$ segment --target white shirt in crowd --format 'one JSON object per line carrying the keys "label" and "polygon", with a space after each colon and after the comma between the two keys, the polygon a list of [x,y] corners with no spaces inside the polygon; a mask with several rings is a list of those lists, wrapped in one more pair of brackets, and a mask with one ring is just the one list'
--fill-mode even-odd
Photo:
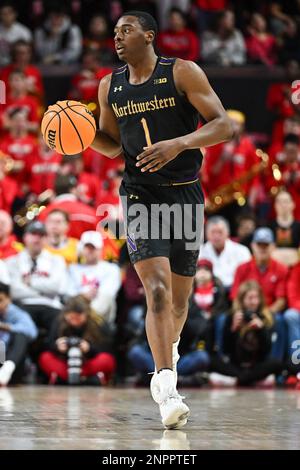
{"label": "white shirt in crowd", "polygon": [[25,26],[18,22],[14,22],[10,28],[6,28],[0,24],[0,65],[7,65],[10,61],[10,48],[12,44],[19,40],[23,40],[27,42],[32,42],[32,34],[30,30]]}
{"label": "white shirt in crowd", "polygon": [[92,308],[107,321],[111,323],[115,320],[116,306],[116,297],[121,284],[121,272],[119,267],[115,264],[101,260],[96,265],[76,264],[70,265],[69,270],[70,281],[68,295],[76,295],[90,291],[92,287],[97,289],[96,295],[91,303]]}
{"label": "white shirt in crowd", "polygon": [[212,262],[214,275],[220,279],[226,288],[230,287],[233,283],[236,270],[239,265],[250,260],[251,258],[251,254],[248,248],[240,244],[229,239],[227,239],[223,250],[219,255],[215,250],[213,246],[209,241],[205,243],[200,252],[200,259],[207,259]]}
{"label": "white shirt in crowd", "polygon": [[26,249],[18,254],[7,259],[6,263],[11,279],[11,295],[13,300],[20,301],[24,304],[31,305],[46,305],[55,308],[61,308],[60,296],[65,295],[67,288],[67,270],[65,261],[61,256],[55,255],[43,249],[41,254],[36,258],[36,266]]}
{"label": "white shirt in crowd", "polygon": [[0,282],[4,284],[9,285],[10,283],[10,279],[9,275],[8,270],[4,261],[0,260]]}

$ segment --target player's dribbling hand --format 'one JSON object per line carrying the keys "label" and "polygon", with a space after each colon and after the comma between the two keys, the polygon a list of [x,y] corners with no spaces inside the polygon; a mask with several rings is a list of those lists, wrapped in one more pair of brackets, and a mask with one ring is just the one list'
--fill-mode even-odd
{"label": "player's dribbling hand", "polygon": [[176,139],[167,140],[158,142],[150,146],[144,147],[144,151],[136,157],[138,161],[136,164],[137,167],[141,167],[141,171],[144,172],[148,171],[153,172],[157,171],[167,164],[169,162],[177,157],[177,156],[183,149],[181,145]]}

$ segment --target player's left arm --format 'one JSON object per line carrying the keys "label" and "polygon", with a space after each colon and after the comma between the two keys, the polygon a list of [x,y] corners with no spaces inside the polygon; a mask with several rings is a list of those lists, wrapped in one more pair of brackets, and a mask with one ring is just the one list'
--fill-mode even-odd
{"label": "player's left arm", "polygon": [[174,79],[178,92],[185,95],[188,100],[198,111],[206,121],[206,124],[192,133],[173,139],[158,142],[150,146],[145,148],[144,152],[137,156],[138,161],[137,166],[142,167],[140,171],[148,171],[153,172],[158,170],[175,158],[182,152],[189,149],[197,149],[217,144],[231,139],[233,135],[232,125],[220,100],[210,85],[206,76],[199,66],[193,62],[177,59],[174,68]]}

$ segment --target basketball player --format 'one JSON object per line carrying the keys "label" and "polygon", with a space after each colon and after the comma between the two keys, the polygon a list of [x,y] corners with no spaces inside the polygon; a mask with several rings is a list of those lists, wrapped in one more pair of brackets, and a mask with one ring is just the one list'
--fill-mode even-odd
{"label": "basketball player", "polygon": [[[174,237],[175,223],[169,221],[171,234],[168,239],[161,236],[154,238],[143,232],[142,238],[137,235],[137,229],[132,228],[132,216],[128,215],[133,204],[142,204],[150,211],[147,222],[164,228],[165,218],[156,219],[151,210],[155,204],[164,204],[170,207],[176,203],[181,209],[192,208],[190,216],[194,224],[199,210],[203,216],[203,196],[198,178],[202,157],[199,149],[231,139],[232,129],[222,104],[210,86],[204,73],[195,63],[179,59],[161,57],[156,54],[154,44],[157,33],[157,25],[153,17],[145,12],[131,11],[121,16],[115,27],[115,46],[119,59],[125,62],[124,66],[102,79],[99,88],[100,122],[92,148],[111,158],[117,157],[122,150],[125,158],[125,171],[119,194],[127,199],[127,244],[131,260],[144,287],[147,301],[146,332],[156,367],[151,382],[151,392],[154,400],[159,404],[163,424],[167,429],[179,428],[186,424],[189,410],[176,390],[177,382],[176,364],[179,358],[178,347],[181,332],[187,316],[188,302],[193,283],[200,246],[199,235],[191,250],[187,248],[187,241],[184,236],[180,239]],[[202,128],[197,130],[199,114],[207,121]]]}

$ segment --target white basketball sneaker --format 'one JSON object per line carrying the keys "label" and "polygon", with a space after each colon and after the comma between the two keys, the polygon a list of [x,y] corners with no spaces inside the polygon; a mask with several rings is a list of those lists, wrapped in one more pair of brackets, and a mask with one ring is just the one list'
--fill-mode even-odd
{"label": "white basketball sneaker", "polygon": [[[157,381],[157,371],[155,370],[151,379],[150,386],[151,393],[153,400],[157,403],[159,403],[160,397],[160,390],[159,385]],[[179,353],[178,352],[178,347],[180,339],[180,337],[177,342],[173,343],[172,348],[172,368],[175,375],[175,389],[177,386],[177,363],[180,357]]]}
{"label": "white basketball sneaker", "polygon": [[163,425],[168,429],[178,429],[182,427],[187,423],[187,419],[189,415],[189,407],[182,401],[183,397],[180,396],[176,389],[175,382],[175,373],[171,370],[167,369],[161,371],[159,374],[155,373],[152,379],[152,386],[151,391],[153,398],[159,405]]}

